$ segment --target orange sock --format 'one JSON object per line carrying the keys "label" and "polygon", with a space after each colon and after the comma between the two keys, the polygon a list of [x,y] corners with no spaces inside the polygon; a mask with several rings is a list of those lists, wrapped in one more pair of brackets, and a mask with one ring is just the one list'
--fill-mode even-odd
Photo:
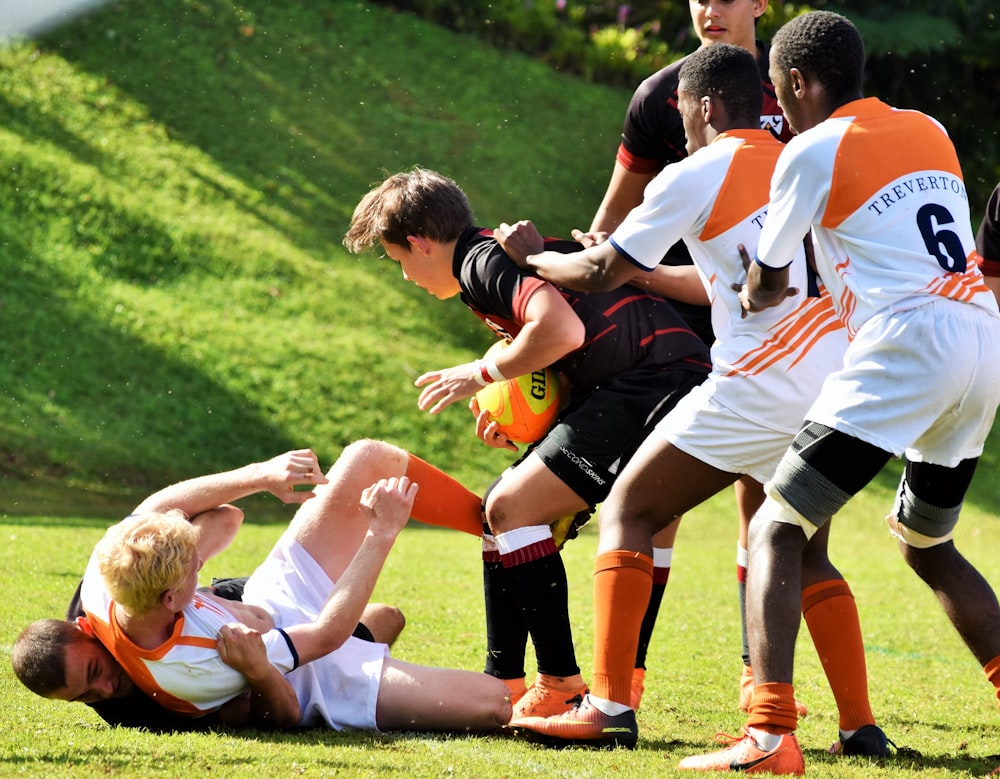
{"label": "orange sock", "polygon": [[875,722],[869,698],[866,664],[860,624],[855,600],[847,582],[841,579],[831,579],[807,587],[802,594],[802,612],[837,704],[840,718],[840,730],[851,731]]}
{"label": "orange sock", "polygon": [[652,589],[653,561],[650,556],[627,550],[616,550],[596,556],[594,572],[594,670],[591,686],[593,695],[630,706],[632,677],[641,626]]}
{"label": "orange sock", "polygon": [[456,480],[413,454],[409,454],[406,476],[420,486],[412,510],[412,517],[427,524],[459,530],[481,538],[483,531],[482,500]]}
{"label": "orange sock", "polygon": [[761,683],[755,685],[751,700],[747,725],[775,734],[782,734],[794,732],[797,726],[797,713],[795,702],[793,685],[789,683]]}
{"label": "orange sock", "polygon": [[994,687],[997,698],[1000,700],[1000,654],[989,662],[984,668],[987,678]]}

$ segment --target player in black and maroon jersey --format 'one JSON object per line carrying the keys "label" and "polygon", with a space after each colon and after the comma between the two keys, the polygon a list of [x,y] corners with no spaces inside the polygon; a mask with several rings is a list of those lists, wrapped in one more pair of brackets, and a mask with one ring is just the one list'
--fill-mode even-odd
{"label": "player in black and maroon jersey", "polygon": [[977,252],[981,257],[980,267],[984,275],[986,284],[1000,301],[1000,183],[993,190],[976,237]]}
{"label": "player in black and maroon jersey", "polygon": [[[552,429],[493,484],[485,499],[484,566],[488,637],[487,672],[508,682],[516,699],[514,717],[555,714],[568,710],[587,691],[574,652],[568,612],[566,573],[549,523],[593,510],[607,495],[618,473],[655,425],[685,393],[705,378],[709,362],[707,347],[663,298],[628,286],[611,292],[585,294],[559,288],[516,266],[488,232],[475,227],[470,205],[456,183],[432,171],[418,169],[392,176],[368,194],[356,208],[345,243],[353,252],[380,245],[389,257],[401,265],[404,276],[441,300],[457,296],[510,345],[497,356],[425,373],[415,383],[424,387],[417,405],[435,414],[454,402],[470,398],[487,382],[526,374],[551,366],[562,372],[569,384],[568,401]],[[477,416],[477,434],[490,446],[518,451],[484,414]],[[535,646],[538,674],[529,691],[525,691],[524,653],[528,634]],[[579,250],[575,242],[551,242],[553,249]]]}

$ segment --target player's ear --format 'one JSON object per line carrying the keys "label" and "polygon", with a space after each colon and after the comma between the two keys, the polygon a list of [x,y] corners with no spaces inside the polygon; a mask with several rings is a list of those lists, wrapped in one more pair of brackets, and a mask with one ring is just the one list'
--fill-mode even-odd
{"label": "player's ear", "polygon": [[407,236],[408,247],[411,252],[415,251],[424,256],[429,256],[431,249],[431,243],[425,236],[411,235]]}
{"label": "player's ear", "polygon": [[95,632],[86,617],[80,616],[75,619],[74,622],[77,627],[84,632],[84,634],[91,638],[96,638]]}
{"label": "player's ear", "polygon": [[801,99],[805,94],[807,87],[806,79],[801,71],[797,68],[792,67],[788,72],[789,85],[793,93],[797,98]]}
{"label": "player's ear", "polygon": [[714,97],[706,95],[701,97],[700,102],[700,106],[702,118],[706,124],[710,124],[714,111]]}
{"label": "player's ear", "polygon": [[163,593],[160,597],[161,604],[169,611],[175,612],[181,610],[177,606],[177,600],[175,597],[175,591],[173,588],[169,588],[163,592]]}

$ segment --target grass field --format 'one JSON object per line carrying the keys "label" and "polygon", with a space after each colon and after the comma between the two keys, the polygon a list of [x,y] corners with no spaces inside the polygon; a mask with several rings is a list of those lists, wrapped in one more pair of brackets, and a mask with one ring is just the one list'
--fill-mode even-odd
{"label": "grass field", "polygon": [[[740,663],[734,579],[734,513],[730,495],[721,495],[686,518],[650,656],[647,692],[639,719],[642,738],[636,751],[551,750],[509,738],[402,734],[341,734],[330,732],[154,735],[107,727],[82,705],[44,701],[19,688],[6,663],[0,675],[0,775],[97,777],[202,776],[487,777],[668,777],[679,758],[708,748],[715,731],[737,732],[744,719],[734,708]],[[797,665],[798,694],[811,709],[798,730],[811,777],[981,777],[1000,764],[1000,713],[980,669],[954,634],[929,592],[905,569],[880,519],[890,498],[888,490],[876,487],[856,499],[834,529],[835,559],[856,592],[865,633],[873,709],[892,740],[919,753],[883,762],[829,757],[824,751],[837,736],[836,710],[806,632],[800,635]],[[480,670],[484,640],[478,544],[471,537],[416,525],[403,533],[388,562],[375,598],[401,606],[409,623],[393,652],[400,659]],[[9,572],[4,589],[2,643],[8,645],[21,625],[40,615],[60,615],[103,525],[86,519],[32,517],[0,520],[0,567]],[[597,534],[590,528],[565,550],[580,663],[589,670],[591,654],[590,570]],[[202,577],[247,572],[279,535],[280,522],[247,523],[236,546],[206,565]],[[961,523],[957,542],[999,588],[1000,574],[995,553],[1000,537],[996,519],[971,507]]]}

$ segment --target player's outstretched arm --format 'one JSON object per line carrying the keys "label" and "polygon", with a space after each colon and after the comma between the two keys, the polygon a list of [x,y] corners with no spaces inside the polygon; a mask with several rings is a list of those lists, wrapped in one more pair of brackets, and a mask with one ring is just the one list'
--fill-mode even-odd
{"label": "player's outstretched arm", "polygon": [[562,253],[544,250],[544,242],[534,225],[528,220],[522,220],[512,225],[504,223],[494,230],[494,236],[505,252],[519,267],[533,271],[540,277],[557,286],[588,292],[611,290],[630,282],[637,269],[617,252],[611,242],[596,243],[578,252]]}
{"label": "player's outstretched arm", "polygon": [[353,559],[341,576],[317,619],[313,623],[290,626],[285,630],[294,646],[302,665],[337,649],[352,635],[369,601],[385,561],[399,533],[406,524],[411,514],[418,487],[405,476],[381,479],[364,490],[360,500],[361,508],[368,517],[369,529]]}
{"label": "player's outstretched arm", "polygon": [[296,492],[296,485],[326,483],[326,478],[319,466],[316,456],[309,448],[287,452],[263,462],[253,463],[233,470],[197,477],[176,483],[158,491],[142,502],[132,513],[137,514],[178,509],[192,517],[258,492],[269,492],[286,503],[301,503],[314,496],[313,492]]}

